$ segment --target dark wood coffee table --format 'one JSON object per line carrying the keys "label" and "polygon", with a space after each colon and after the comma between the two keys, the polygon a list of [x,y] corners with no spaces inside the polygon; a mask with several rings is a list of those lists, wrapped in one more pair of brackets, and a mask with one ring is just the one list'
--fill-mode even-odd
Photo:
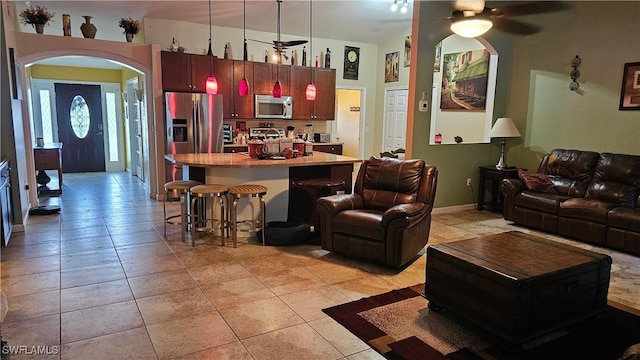
{"label": "dark wood coffee table", "polygon": [[607,305],[607,297],[612,259],[608,256],[559,243],[516,231],[429,246],[427,250],[426,277],[424,296],[429,300],[429,307],[437,310],[447,309],[471,321],[483,329],[495,335],[509,345],[518,346],[527,342],[535,342],[540,337],[604,310]]}

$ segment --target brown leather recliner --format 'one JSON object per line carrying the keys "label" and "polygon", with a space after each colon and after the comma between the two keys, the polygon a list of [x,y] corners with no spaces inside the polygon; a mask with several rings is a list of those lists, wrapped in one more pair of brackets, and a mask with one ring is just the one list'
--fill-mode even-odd
{"label": "brown leather recliner", "polygon": [[390,158],[372,157],[362,163],[354,187],[353,194],[336,195],[320,198],[317,203],[320,222],[322,248],[345,256],[357,258],[379,264],[398,268],[410,261],[427,244],[430,230],[431,217],[437,182],[437,167],[426,165],[423,160],[401,160]]}

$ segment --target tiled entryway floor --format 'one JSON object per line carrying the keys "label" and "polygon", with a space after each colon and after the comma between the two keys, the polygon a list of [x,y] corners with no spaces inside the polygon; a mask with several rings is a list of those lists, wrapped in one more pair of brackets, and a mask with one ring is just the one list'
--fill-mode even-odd
{"label": "tiled entryway floor", "polygon": [[[2,325],[2,336],[13,346],[49,346],[50,355],[12,355],[12,359],[296,359],[383,359],[378,354],[323,313],[321,309],[361,298],[424,282],[425,254],[401,271],[387,269],[327,253],[315,245],[284,247],[263,247],[254,240],[240,241],[237,248],[220,246],[219,239],[208,237],[197,238],[197,247],[181,242],[179,227],[169,226],[169,241],[162,238],[162,203],[150,198],[140,181],[126,173],[65,174],[64,195],[48,198],[48,204],[59,204],[63,211],[58,215],[29,217],[24,233],[14,233],[8,248],[2,249],[1,287],[8,299],[8,311]],[[532,231],[511,225],[496,213],[468,210],[433,216],[430,244],[471,237],[476,235],[513,230]],[[622,253],[594,248],[611,255],[614,260],[609,298],[640,310],[640,259]],[[593,247],[545,234],[549,238],[587,248]],[[177,211],[178,203],[171,203],[171,211]]]}

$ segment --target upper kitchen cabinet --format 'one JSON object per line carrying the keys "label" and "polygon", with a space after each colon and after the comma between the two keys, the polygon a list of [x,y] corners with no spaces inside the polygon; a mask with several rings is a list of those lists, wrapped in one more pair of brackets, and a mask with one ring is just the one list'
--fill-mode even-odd
{"label": "upper kitchen cabinet", "polygon": [[282,89],[282,94],[285,96],[291,96],[290,77],[290,66],[282,65],[277,66],[271,63],[263,63],[255,62],[253,65],[253,94],[258,95],[271,95],[275,81],[279,79]]}
{"label": "upper kitchen cabinet", "polygon": [[[246,62],[238,60],[222,59],[217,59],[215,76],[218,82],[218,93],[223,95],[223,115],[225,119],[250,119],[254,118],[253,109],[254,102],[252,93],[251,84],[253,77],[253,62]],[[244,75],[249,80],[250,90],[248,96],[239,96],[239,83]]]}
{"label": "upper kitchen cabinet", "polygon": [[312,101],[305,100],[305,90],[311,79],[310,67],[291,66],[291,87],[293,99],[293,118],[303,120],[331,120],[335,119],[335,102],[336,80],[336,69],[312,68],[313,74],[313,81],[317,90],[316,100]]}
{"label": "upper kitchen cabinet", "polygon": [[206,79],[211,74],[214,69],[215,63],[215,56],[212,60],[211,56],[162,51],[161,53],[162,71],[162,85],[164,91],[195,92],[205,93],[205,85]]}

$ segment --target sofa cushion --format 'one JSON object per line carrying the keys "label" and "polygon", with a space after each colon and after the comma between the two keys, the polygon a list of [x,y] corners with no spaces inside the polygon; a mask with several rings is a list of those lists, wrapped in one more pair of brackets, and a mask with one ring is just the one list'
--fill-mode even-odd
{"label": "sofa cushion", "polygon": [[561,203],[558,215],[562,217],[579,219],[587,221],[591,221],[603,224],[607,224],[607,216],[610,210],[614,208],[616,204],[590,199],[581,198],[571,198]]}
{"label": "sofa cushion", "polygon": [[593,178],[586,192],[585,197],[587,198],[614,203],[625,206],[634,207],[640,194],[640,156],[606,153],[602,153],[599,158],[596,166]]}
{"label": "sofa cushion", "polygon": [[544,212],[548,213],[557,214],[560,204],[569,197],[553,194],[528,191],[524,191],[519,195],[515,197],[515,206]]}
{"label": "sofa cushion", "polygon": [[358,236],[367,238],[370,240],[384,242],[385,228],[381,226],[382,220],[383,212],[374,210],[361,210],[348,210],[338,213],[333,220],[333,229],[334,233],[340,233]]}
{"label": "sofa cushion", "polygon": [[363,180],[363,185],[362,196],[365,209],[385,210],[397,204],[410,203],[415,201],[419,189],[420,181],[424,167],[424,161],[419,159],[402,161],[396,159],[371,157],[368,162],[365,177]]}
{"label": "sofa cushion", "polygon": [[548,175],[540,173],[529,174],[523,169],[518,169],[518,175],[521,180],[523,180],[528,190],[554,194],[557,194],[557,190],[555,188],[553,183],[550,179]]}
{"label": "sofa cushion", "polygon": [[587,187],[590,181],[598,159],[599,153],[588,151],[555,149],[546,157],[539,167],[538,172],[547,174],[550,178],[559,194],[571,197],[584,197]]}
{"label": "sofa cushion", "polygon": [[636,209],[625,207],[615,207],[609,211],[608,218],[608,222],[609,226],[623,229],[633,231],[640,233],[640,209]]}

